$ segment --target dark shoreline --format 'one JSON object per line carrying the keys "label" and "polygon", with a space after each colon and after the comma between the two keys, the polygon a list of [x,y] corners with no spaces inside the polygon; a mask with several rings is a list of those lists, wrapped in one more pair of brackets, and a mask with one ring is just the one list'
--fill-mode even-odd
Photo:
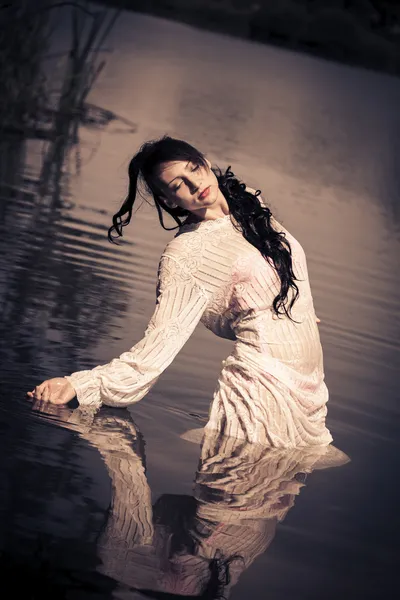
{"label": "dark shoreline", "polygon": [[[209,0],[199,0],[185,3],[181,0],[97,0],[97,3],[136,12],[148,14],[186,24],[202,29],[283,48],[347,65],[378,71],[400,77],[400,9],[392,2],[352,2],[358,7],[343,9],[325,1],[291,0],[271,7],[266,3],[242,3],[232,0],[218,7],[216,2]],[[387,5],[393,9],[391,13],[385,14],[382,7]],[[352,4],[351,0],[347,3],[343,0],[342,4]],[[381,10],[376,10],[375,4],[379,6]],[[243,8],[238,8],[239,4],[243,4]],[[364,13],[360,8],[364,4]],[[337,5],[342,3],[338,0]]]}

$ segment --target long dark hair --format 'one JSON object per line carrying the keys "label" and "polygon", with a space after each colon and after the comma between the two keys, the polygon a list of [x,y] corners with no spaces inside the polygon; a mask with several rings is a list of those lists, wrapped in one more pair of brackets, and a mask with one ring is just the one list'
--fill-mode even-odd
{"label": "long dark hair", "polygon": [[[219,187],[227,201],[231,215],[233,216],[239,229],[246,240],[259,250],[266,260],[275,268],[281,283],[280,291],[273,301],[273,309],[276,315],[285,315],[291,319],[291,309],[299,294],[293,269],[290,243],[283,232],[276,231],[271,224],[272,213],[268,207],[262,205],[258,197],[262,191],[256,190],[254,194],[246,190],[246,185],[235,177],[229,166],[224,173],[218,167],[212,169],[217,178]],[[180,207],[171,208],[163,201],[157,173],[158,166],[162,163],[172,161],[190,161],[195,165],[207,168],[206,159],[202,153],[185,141],[166,136],[144,143],[129,163],[129,183],[128,194],[121,208],[113,217],[113,223],[108,232],[108,238],[112,243],[123,234],[122,229],[130,222],[137,193],[139,176],[144,183],[147,192],[153,196],[161,226],[166,230],[172,230],[180,227],[183,223],[182,218],[187,217],[192,213]],[[178,225],[174,227],[166,228],[163,218],[163,211],[169,214]],[[293,292],[289,302],[289,290]]]}

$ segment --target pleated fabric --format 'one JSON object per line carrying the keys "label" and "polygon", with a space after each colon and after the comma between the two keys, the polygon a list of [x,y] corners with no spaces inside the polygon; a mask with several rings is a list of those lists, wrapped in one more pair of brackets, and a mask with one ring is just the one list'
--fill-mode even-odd
{"label": "pleated fabric", "polygon": [[275,315],[271,305],[280,288],[280,281],[274,267],[245,239],[231,216],[183,225],[165,249],[160,260],[155,311],[140,342],[107,364],[66,376],[76,390],[79,403],[97,409],[103,404],[114,406],[126,406],[142,399],[173,360],[200,321],[217,336],[236,341],[232,352],[223,363],[211,406],[206,430],[272,447],[285,448],[329,444],[333,439],[325,423],[327,411],[328,391],[324,380],[323,355],[309,281],[305,254],[299,242],[273,218],[272,223],[277,230],[284,233],[291,246],[293,266],[300,294],[292,309],[293,320]]}

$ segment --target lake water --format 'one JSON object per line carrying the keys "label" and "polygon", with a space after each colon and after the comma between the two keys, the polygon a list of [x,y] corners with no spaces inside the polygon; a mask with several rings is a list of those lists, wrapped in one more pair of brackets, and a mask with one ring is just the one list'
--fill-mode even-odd
{"label": "lake water", "polygon": [[[141,598],[162,571],[159,591],[196,596],[210,581],[209,559],[182,550],[190,524],[212,522],[223,538],[208,547],[245,556],[231,563],[231,582],[224,591],[232,600],[298,598],[306,600],[347,596],[366,599],[396,598],[399,529],[397,475],[400,467],[398,374],[399,366],[400,110],[400,80],[208,32],[144,15],[124,14],[108,40],[107,66],[88,100],[135,123],[135,131],[119,121],[99,130],[81,128],[80,172],[73,156],[49,182],[42,204],[35,204],[34,185],[43,157],[37,144],[23,139],[1,140],[0,304],[2,317],[1,362],[1,541],[3,576],[15,592],[28,590],[32,597],[105,597]],[[102,409],[92,422],[77,409],[31,406],[24,393],[43,380],[107,362],[140,340],[154,307],[156,271],[160,254],[173,233],[161,230],[155,211],[145,203],[135,215],[120,248],[109,245],[106,231],[126,192],[128,162],[141,143],[165,133],[188,140],[222,168],[229,166],[249,186],[261,189],[273,212],[305,247],[324,352],[326,379],[330,394],[328,422],[337,446],[352,460],[336,468],[322,469],[308,456],[292,456],[290,465],[262,451],[210,446],[209,456],[180,435],[204,423],[222,362],[232,347],[200,326],[145,399],[128,410]],[[246,473],[244,491],[223,487],[237,472]],[[179,551],[173,569],[165,564],[163,551],[176,543]],[[238,521],[233,505],[242,501],[249,518]],[[207,471],[212,456],[218,456],[221,471]]]}

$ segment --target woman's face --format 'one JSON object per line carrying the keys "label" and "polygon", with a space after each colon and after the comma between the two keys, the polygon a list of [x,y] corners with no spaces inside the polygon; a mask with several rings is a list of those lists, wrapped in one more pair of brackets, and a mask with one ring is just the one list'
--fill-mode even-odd
{"label": "woman's face", "polygon": [[[158,171],[158,175],[160,186],[163,192],[162,198],[167,205],[171,208],[178,206],[191,212],[200,217],[204,214],[205,210],[215,203],[220,193],[217,179],[211,168],[211,164],[206,158],[207,167],[199,166],[189,161],[174,161],[161,163]],[[208,190],[208,193],[202,194],[203,190]]]}

